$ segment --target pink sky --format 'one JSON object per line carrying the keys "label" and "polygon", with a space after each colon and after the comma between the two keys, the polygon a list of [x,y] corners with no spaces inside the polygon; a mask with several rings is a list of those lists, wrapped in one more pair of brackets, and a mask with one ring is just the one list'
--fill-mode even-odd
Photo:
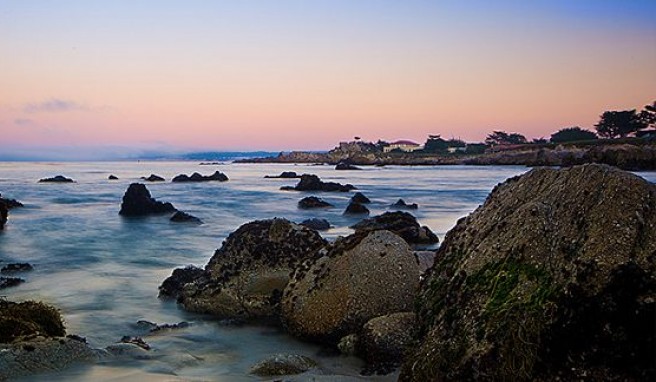
{"label": "pink sky", "polygon": [[590,129],[603,111],[640,108],[656,99],[656,27],[632,17],[656,8],[649,4],[616,15],[610,1],[602,13],[585,16],[578,10],[542,4],[515,9],[510,5],[485,9],[486,2],[467,8],[455,2],[444,5],[410,2],[406,4],[365,2],[356,6],[340,1],[304,5],[303,1],[277,3],[251,2],[246,5],[207,5],[191,2],[182,9],[166,2],[158,6],[96,6],[82,2],[54,2],[59,6],[0,2],[0,133],[4,146],[87,146],[168,147],[186,149],[241,150],[328,149],[356,135],[366,140],[411,139],[423,143],[429,133],[479,142],[494,129],[520,132],[530,138],[547,137],[559,128],[578,125]]}

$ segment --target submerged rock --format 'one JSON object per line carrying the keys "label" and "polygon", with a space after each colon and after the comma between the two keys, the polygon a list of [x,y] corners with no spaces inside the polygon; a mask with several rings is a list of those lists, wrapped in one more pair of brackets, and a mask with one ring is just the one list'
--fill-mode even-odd
{"label": "submerged rock", "polygon": [[416,203],[408,204],[402,199],[397,199],[399,200],[390,206],[390,207],[396,209],[405,209],[414,210],[418,209],[418,205]]}
{"label": "submerged rock", "polygon": [[285,179],[300,178],[300,174],[299,176],[296,172],[290,171],[286,172],[283,172],[279,175],[275,175],[273,176],[269,175],[265,175],[264,178],[281,178]]}
{"label": "submerged rock", "polygon": [[333,205],[329,203],[324,201],[324,200],[314,196],[309,196],[311,197],[306,197],[302,199],[298,202],[298,208],[304,209],[325,208],[333,207]]}
{"label": "submerged rock", "polygon": [[25,280],[21,278],[15,277],[6,277],[2,276],[1,278],[0,276],[0,290],[11,287],[17,286],[24,282],[25,282]]}
{"label": "submerged rock", "polygon": [[148,177],[143,177],[140,179],[150,182],[162,182],[166,180],[164,178],[154,174],[152,174]]}
{"label": "submerged rock", "polygon": [[108,178],[108,180],[118,180],[119,178],[117,176],[113,175],[109,175]]}
{"label": "submerged rock", "polygon": [[61,175],[57,175],[57,176],[50,178],[44,178],[39,180],[40,183],[70,183],[74,182],[74,180],[69,178],[67,178]]}
{"label": "submerged rock", "polygon": [[259,362],[250,368],[250,373],[256,375],[263,377],[293,375],[303,373],[313,368],[317,367],[317,363],[310,358],[305,356],[292,354],[274,354]]}
{"label": "submerged rock", "polygon": [[194,216],[182,211],[177,211],[171,216],[170,221],[175,222],[192,223],[199,224],[203,224],[202,220]]}
{"label": "submerged rock", "polygon": [[20,202],[14,199],[6,198],[2,197],[1,193],[0,196],[0,204],[4,202],[6,209],[10,210],[14,208],[23,207],[24,205]]}
{"label": "submerged rock", "polygon": [[351,201],[347,207],[344,212],[345,215],[353,215],[364,214],[368,215],[370,211],[369,211],[367,207],[357,202]]}
{"label": "submerged rock", "polygon": [[344,161],[337,163],[336,167],[335,165],[335,170],[361,170],[361,168],[351,164],[347,162],[342,162]]}
{"label": "submerged rock", "polygon": [[331,225],[329,221],[325,219],[317,218],[310,218],[312,219],[307,219],[300,223],[300,225],[305,226],[311,229],[318,230],[316,231],[321,231],[330,229]]}
{"label": "submerged rock", "polygon": [[427,226],[421,227],[414,216],[406,212],[386,212],[386,213],[364,220],[350,227],[357,232],[363,233],[382,229],[392,231],[404,239],[411,244],[432,244],[440,242],[438,238]]}
{"label": "submerged rock", "polygon": [[[160,291],[166,290],[166,294],[176,296],[184,308],[191,311],[212,314],[221,318],[251,319],[256,318],[277,318],[279,300],[293,270],[303,261],[313,257],[326,243],[316,231],[295,224],[283,219],[271,219],[251,222],[243,225],[228,237],[210,260],[202,274],[196,271],[183,271],[174,282],[165,281]],[[193,281],[184,283],[178,281],[193,272],[198,276]],[[178,289],[171,288],[178,285]],[[172,277],[176,276],[177,269]]]}
{"label": "submerged rock", "polygon": [[460,221],[447,235],[437,254],[435,264],[422,284],[417,309],[421,342],[405,363],[400,377],[400,381],[455,381],[482,378],[493,380],[652,380],[656,378],[656,326],[656,186],[635,175],[602,165],[585,165],[560,170],[541,168],[510,179],[495,188],[482,206]]}
{"label": "submerged rock", "polygon": [[352,202],[356,202],[362,204],[367,204],[371,203],[371,200],[362,193],[361,192],[357,192],[352,196],[351,200]]}
{"label": "submerged rock", "polygon": [[300,337],[317,340],[334,345],[345,335],[358,332],[364,323],[375,317],[401,311],[407,311],[412,308],[419,283],[419,268],[407,243],[396,235],[388,231],[378,231],[359,235],[353,235],[339,239],[329,246],[322,257],[309,260],[297,268],[283,295],[281,311],[284,325],[290,333]]}
{"label": "submerged rock", "polygon": [[137,183],[132,183],[128,188],[125,194],[124,194],[119,214],[123,216],[143,216],[153,214],[171,213],[177,211],[170,202],[165,203],[158,201],[151,197],[151,195],[145,185]]}
{"label": "submerged rock", "polygon": [[33,266],[31,264],[27,263],[10,263],[0,269],[0,273],[9,273],[22,272],[29,271],[33,270]]}
{"label": "submerged rock", "polygon": [[223,182],[229,180],[227,176],[219,171],[215,171],[212,175],[204,176],[196,172],[195,172],[190,176],[183,174],[177,176],[172,179],[172,182],[197,182],[218,181]]}
{"label": "submerged rock", "polygon": [[299,183],[293,187],[281,187],[282,190],[309,191],[343,192],[347,192],[356,189],[353,185],[349,184],[343,185],[339,183],[333,182],[323,182],[318,176],[309,174],[303,174],[300,179]]}
{"label": "submerged rock", "polygon": [[6,203],[2,200],[0,200],[0,230],[4,229],[4,227],[8,219],[8,209]]}

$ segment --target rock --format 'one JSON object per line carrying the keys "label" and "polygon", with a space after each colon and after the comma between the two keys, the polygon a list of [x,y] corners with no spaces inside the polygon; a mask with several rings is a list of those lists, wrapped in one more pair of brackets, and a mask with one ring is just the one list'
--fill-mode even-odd
{"label": "rock", "polygon": [[356,202],[362,204],[367,204],[371,203],[370,199],[360,192],[356,192],[352,197],[351,200],[352,202]]}
{"label": "rock", "polygon": [[303,209],[326,208],[333,207],[333,205],[319,198],[314,196],[309,196],[311,197],[306,197],[302,199],[298,202],[298,208]]}
{"label": "rock", "polygon": [[164,178],[154,174],[152,174],[148,177],[142,177],[141,179],[146,181],[153,182],[158,182],[165,181],[165,179]]}
{"label": "rock", "polygon": [[419,283],[419,268],[407,243],[396,235],[388,231],[377,231],[338,239],[325,250],[322,257],[309,260],[297,268],[283,295],[281,306],[283,324],[290,333],[297,336],[315,340],[334,345],[345,335],[358,332],[362,325],[374,317],[411,309]]}
{"label": "rock", "polygon": [[428,227],[421,227],[414,216],[406,212],[387,212],[381,215],[366,219],[350,227],[355,229],[356,233],[361,232],[367,232],[384,229],[391,231],[402,237],[410,244],[432,244],[440,242],[438,238]]}
{"label": "rock", "polygon": [[190,265],[184,268],[178,268],[173,271],[172,275],[167,278],[159,287],[159,297],[179,298],[179,293],[186,284],[196,281],[202,277],[207,276],[207,273],[203,269]]}
{"label": "rock", "polygon": [[357,334],[350,334],[341,338],[338,343],[337,347],[341,354],[349,356],[354,356],[357,352],[357,345],[359,341],[359,338]]}
{"label": "rock", "polygon": [[392,204],[391,207],[397,209],[405,209],[414,210],[418,209],[418,205],[416,203],[408,204],[402,199],[398,199],[397,203]]}
{"label": "rock", "polygon": [[300,223],[300,225],[305,226],[311,229],[318,230],[316,231],[321,231],[330,229],[331,225],[329,221],[325,219],[315,218],[310,218],[312,219],[307,219]]}
{"label": "rock", "polygon": [[349,184],[343,185],[339,183],[331,182],[325,182],[321,181],[319,177],[315,175],[307,174],[302,174],[299,183],[294,187],[281,187],[281,190],[310,191],[342,192],[346,192],[356,189],[353,185]]}
{"label": "rock", "polygon": [[0,230],[3,230],[6,223],[8,219],[8,211],[7,204],[2,200],[0,200]]}
{"label": "rock", "polygon": [[143,320],[139,320],[136,326],[147,329],[149,333],[153,334],[162,331],[174,330],[179,329],[188,328],[191,324],[185,321],[179,323],[173,324],[158,324],[151,322]]}
{"label": "rock", "polygon": [[[205,268],[205,272],[192,282],[186,283],[178,290],[166,291],[170,295],[177,296],[179,301],[185,309],[196,312],[209,313],[224,319],[277,319],[279,300],[293,270],[303,261],[313,257],[326,243],[316,231],[290,222],[287,219],[276,219],[256,221],[245,224],[228,236],[221,248],[217,250]],[[167,279],[163,285],[171,286]]]}
{"label": "rock", "polygon": [[336,164],[335,170],[360,170],[362,169],[358,167],[351,164],[347,162],[340,162]]}
{"label": "rock", "polygon": [[194,216],[182,211],[176,211],[172,217],[171,216],[170,221],[175,222],[193,223],[198,224],[203,224],[202,220]]}
{"label": "rock", "polygon": [[3,198],[0,193],[0,203],[4,203],[7,210],[11,210],[11,209],[19,207],[23,207],[24,205],[15,199]]}
{"label": "rock", "polygon": [[25,281],[24,279],[15,277],[0,277],[0,290],[7,288],[12,287],[19,285]]}
{"label": "rock", "polygon": [[128,188],[124,196],[119,214],[123,216],[143,216],[153,214],[171,213],[176,211],[172,204],[160,202],[151,197],[151,195],[145,185],[137,183],[132,183]]}
{"label": "rock", "polygon": [[433,266],[435,259],[435,255],[436,255],[435,251],[415,251],[414,254],[416,258],[422,274]]}
{"label": "rock", "polygon": [[229,180],[227,176],[219,171],[215,171],[212,175],[204,176],[196,172],[195,172],[190,176],[183,174],[177,176],[172,179],[172,182],[197,182],[218,181],[223,182]]}
{"label": "rock", "polygon": [[292,354],[274,354],[259,362],[250,369],[250,373],[256,375],[263,377],[289,375],[293,375],[303,373],[317,366],[317,363],[312,359],[305,356]]}
{"label": "rock", "polygon": [[0,269],[0,273],[9,273],[22,272],[29,271],[33,270],[33,266],[31,264],[27,263],[10,263]]}
{"label": "rock", "polygon": [[65,330],[61,316],[57,310],[53,307],[40,302],[28,301],[18,303],[0,299],[0,343],[11,343],[23,337],[38,335],[52,337],[65,335]]}
{"label": "rock", "polygon": [[417,332],[416,317],[414,313],[410,312],[400,312],[371,319],[362,328],[358,343],[358,351],[368,363],[368,370],[374,372],[384,374],[391,372],[401,364],[406,353],[416,338]]}
{"label": "rock", "polygon": [[286,172],[283,172],[279,175],[272,176],[268,175],[264,176],[264,178],[281,178],[285,179],[294,178],[300,178],[300,174],[299,176],[296,172],[290,171]]}
{"label": "rock", "polygon": [[118,180],[119,178],[117,176],[113,175],[109,175],[108,178],[108,180]]}
{"label": "rock", "polygon": [[145,350],[149,350],[152,348],[151,347],[143,338],[139,337],[123,336],[119,342],[122,343],[135,345]]}
{"label": "rock", "polygon": [[351,201],[347,207],[344,212],[345,215],[352,214],[364,214],[368,215],[369,211],[367,207],[359,203]]}
{"label": "rock", "polygon": [[655,379],[656,297],[656,186],[635,175],[602,165],[585,165],[562,169],[540,168],[510,179],[495,188],[484,203],[466,218],[461,219],[447,235],[437,254],[435,264],[423,281],[417,304],[421,341],[402,368],[400,381],[449,381],[478,379],[497,380],[651,380]]}
{"label": "rock", "polygon": [[133,343],[122,343],[111,344],[104,349],[111,355],[119,357],[126,357],[138,359],[149,359],[153,357],[148,350],[137,344]]}
{"label": "rock", "polygon": [[67,178],[61,175],[57,175],[57,176],[50,178],[44,178],[39,180],[40,183],[70,183],[74,182],[74,180],[69,178]]}

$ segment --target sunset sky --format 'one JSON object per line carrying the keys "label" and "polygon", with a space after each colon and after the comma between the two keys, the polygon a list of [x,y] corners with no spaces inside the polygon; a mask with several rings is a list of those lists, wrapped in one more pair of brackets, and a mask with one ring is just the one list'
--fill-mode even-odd
{"label": "sunset sky", "polygon": [[656,99],[656,1],[599,0],[525,1],[271,1],[0,1],[0,154],[55,151],[74,147],[117,156],[132,150],[255,150],[328,149],[356,135],[368,140],[411,139],[423,143],[429,133],[481,142],[492,129],[521,132],[530,138],[546,136],[560,128],[577,125],[590,129],[603,111],[640,108]]}

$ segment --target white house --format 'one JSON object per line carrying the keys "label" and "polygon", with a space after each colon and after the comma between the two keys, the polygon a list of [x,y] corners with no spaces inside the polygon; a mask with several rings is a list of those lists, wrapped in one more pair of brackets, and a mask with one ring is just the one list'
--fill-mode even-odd
{"label": "white house", "polygon": [[382,150],[386,153],[396,149],[406,152],[412,152],[418,150],[423,149],[423,146],[415,142],[407,140],[397,140],[399,141],[392,142]]}

